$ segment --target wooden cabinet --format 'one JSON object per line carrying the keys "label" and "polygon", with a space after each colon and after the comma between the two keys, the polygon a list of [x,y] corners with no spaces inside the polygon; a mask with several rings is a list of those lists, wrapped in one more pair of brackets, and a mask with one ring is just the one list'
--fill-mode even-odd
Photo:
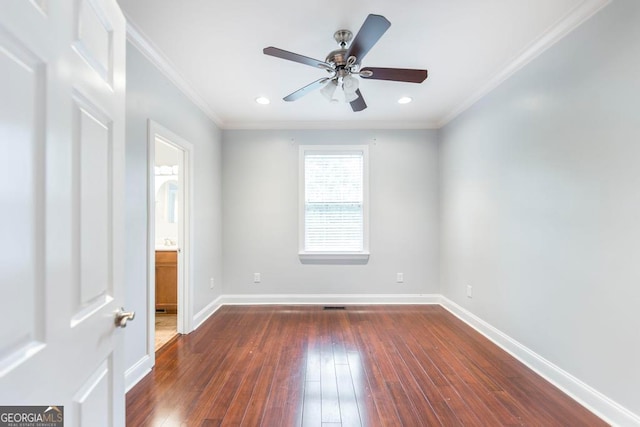
{"label": "wooden cabinet", "polygon": [[155,251],[155,306],[156,310],[163,310],[169,313],[177,313],[177,251]]}

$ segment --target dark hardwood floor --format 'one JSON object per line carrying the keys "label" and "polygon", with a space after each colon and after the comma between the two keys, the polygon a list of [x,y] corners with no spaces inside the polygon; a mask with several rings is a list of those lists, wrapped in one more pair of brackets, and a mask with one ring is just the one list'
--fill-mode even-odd
{"label": "dark hardwood floor", "polygon": [[605,423],[439,306],[347,306],[345,310],[325,310],[318,306],[224,306],[196,331],[173,341],[159,352],[154,370],[127,394],[127,426],[207,426],[230,425],[259,426],[502,426],[599,426]]}

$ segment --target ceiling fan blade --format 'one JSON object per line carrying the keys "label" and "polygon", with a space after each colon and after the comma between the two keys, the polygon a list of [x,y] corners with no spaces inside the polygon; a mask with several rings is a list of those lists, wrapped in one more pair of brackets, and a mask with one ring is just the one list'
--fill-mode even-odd
{"label": "ceiling fan blade", "polygon": [[366,102],[365,101],[359,89],[355,90],[358,97],[358,98],[350,103],[351,107],[354,112],[358,112],[363,110],[367,108]]}
{"label": "ceiling fan blade", "polygon": [[323,61],[318,60],[294,53],[277,48],[273,47],[268,47],[263,49],[263,53],[267,55],[273,56],[279,58],[288,60],[319,68],[325,69],[333,71],[333,67],[329,64]]}
{"label": "ceiling fan blade", "polygon": [[390,68],[369,67],[365,67],[360,70],[360,73],[367,72],[374,73],[370,76],[366,77],[361,74],[361,78],[370,79],[397,81],[401,82],[422,83],[427,78],[428,74],[427,70],[412,69]]}
{"label": "ceiling fan blade", "polygon": [[385,32],[390,27],[391,23],[383,16],[379,15],[369,14],[365,21],[353,40],[345,57],[356,56],[356,64],[360,64],[362,60],[368,52],[376,43]]}
{"label": "ceiling fan blade", "polygon": [[289,102],[294,101],[302,97],[312,91],[318,89],[323,86],[326,82],[330,80],[330,78],[322,78],[315,81],[290,94],[283,98],[283,100]]}

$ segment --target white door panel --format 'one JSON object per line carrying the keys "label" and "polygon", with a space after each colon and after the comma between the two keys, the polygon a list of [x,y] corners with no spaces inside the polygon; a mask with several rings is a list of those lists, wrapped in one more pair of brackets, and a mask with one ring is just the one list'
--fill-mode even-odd
{"label": "white door panel", "polygon": [[44,204],[43,187],[44,177],[42,155],[44,148],[44,140],[41,130],[45,127],[44,114],[45,93],[43,85],[44,71],[43,61],[34,54],[30,49],[8,34],[0,31],[0,67],[3,77],[0,81],[0,92],[4,102],[0,102],[0,153],[0,170],[5,171],[0,182],[0,204],[3,242],[12,242],[0,245],[0,258],[3,264],[0,297],[2,301],[12,301],[6,307],[7,318],[21,320],[9,323],[0,330],[0,376],[34,349],[42,347],[44,324],[41,314],[43,310],[43,300],[39,297],[44,291],[44,281],[41,273],[44,267],[41,244],[44,239],[43,228],[43,218],[39,210]]}
{"label": "white door panel", "polygon": [[0,331],[0,405],[64,405],[65,426],[124,425],[124,397],[122,355],[122,329],[115,329],[114,314],[123,303],[123,244],[125,21],[114,0],[84,0],[68,1],[36,0],[32,1],[1,1],[0,6],[0,94],[0,218],[2,242],[0,248],[0,298],[4,303],[6,320]]}

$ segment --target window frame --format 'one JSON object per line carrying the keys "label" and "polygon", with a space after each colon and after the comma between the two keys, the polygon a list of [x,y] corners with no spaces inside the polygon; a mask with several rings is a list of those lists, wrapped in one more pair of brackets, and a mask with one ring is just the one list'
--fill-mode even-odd
{"label": "window frame", "polygon": [[[299,188],[299,216],[298,220],[299,226],[299,246],[298,255],[301,262],[311,264],[367,264],[370,255],[369,242],[369,149],[368,145],[344,145],[340,144],[320,145],[303,145],[299,145],[299,174],[298,178]],[[363,157],[363,199],[362,203],[363,215],[363,247],[361,251],[309,251],[305,250],[305,178],[305,158],[307,154],[344,154],[346,153],[361,153]]]}

